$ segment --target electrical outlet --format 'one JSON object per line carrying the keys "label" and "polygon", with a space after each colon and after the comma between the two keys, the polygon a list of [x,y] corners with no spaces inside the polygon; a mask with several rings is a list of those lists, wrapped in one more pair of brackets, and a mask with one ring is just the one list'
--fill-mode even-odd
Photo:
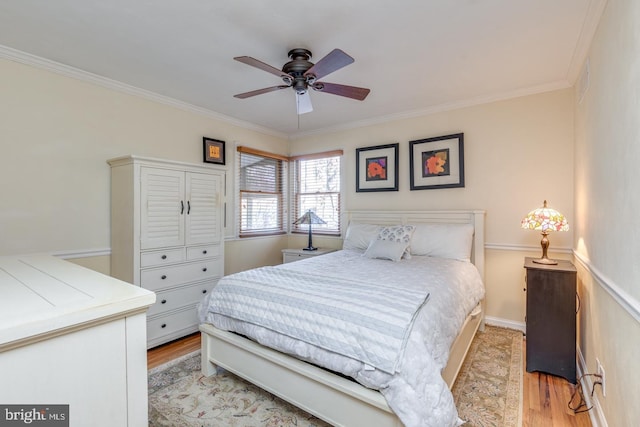
{"label": "electrical outlet", "polygon": [[605,377],[605,371],[603,367],[598,358],[596,358],[597,370],[597,374],[601,377],[597,380],[601,382],[602,392],[603,397],[606,397],[606,389],[605,384],[606,386]]}

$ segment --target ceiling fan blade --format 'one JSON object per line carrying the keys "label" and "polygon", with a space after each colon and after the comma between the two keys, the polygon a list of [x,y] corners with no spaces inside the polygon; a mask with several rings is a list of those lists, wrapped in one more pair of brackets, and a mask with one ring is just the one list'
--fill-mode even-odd
{"label": "ceiling fan blade", "polygon": [[275,75],[282,78],[289,78],[290,76],[286,73],[278,69],[258,60],[248,56],[238,56],[233,59],[243,63],[257,68]]}
{"label": "ceiling fan blade", "polygon": [[313,89],[321,92],[333,94],[350,98],[362,101],[367,97],[371,89],[337,84],[331,83],[319,82],[312,85]]}
{"label": "ceiling fan blade", "polygon": [[354,59],[341,50],[339,49],[335,49],[321,59],[308,70],[304,74],[305,77],[309,75],[314,75],[317,80],[341,68],[354,62]]}
{"label": "ceiling fan blade", "polygon": [[243,99],[262,94],[272,92],[277,90],[289,88],[289,86],[285,85],[278,85],[280,86],[275,86],[261,89],[234,95],[234,97],[241,99]]}
{"label": "ceiling fan blade", "polygon": [[296,92],[296,98],[297,114],[300,115],[314,111],[311,102],[311,98],[308,90],[305,93],[301,95]]}

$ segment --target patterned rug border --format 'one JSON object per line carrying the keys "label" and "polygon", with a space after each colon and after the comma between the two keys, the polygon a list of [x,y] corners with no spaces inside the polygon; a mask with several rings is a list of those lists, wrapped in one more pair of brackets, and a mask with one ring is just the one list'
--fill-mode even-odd
{"label": "patterned rug border", "polygon": [[[518,413],[517,426],[522,426],[523,412],[524,386],[524,376],[523,371],[524,371],[523,348],[523,339],[524,333],[518,329],[492,325],[487,325],[495,328],[499,328],[518,333],[519,337],[518,341],[512,342],[511,367],[510,365],[510,370],[519,369],[519,384],[518,403]],[[508,392],[507,395],[513,397],[514,394]],[[508,386],[511,388],[512,384]]]}
{"label": "patterned rug border", "polygon": [[199,349],[197,350],[179,357],[163,364],[157,366],[148,370],[147,373],[148,376],[156,373],[170,368],[180,363],[185,360],[197,355],[202,351]]}

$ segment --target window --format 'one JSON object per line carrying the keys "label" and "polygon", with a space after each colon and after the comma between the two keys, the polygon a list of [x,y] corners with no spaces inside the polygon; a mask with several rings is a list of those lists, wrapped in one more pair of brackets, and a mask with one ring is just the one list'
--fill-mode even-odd
{"label": "window", "polygon": [[239,178],[239,237],[245,237],[261,235],[285,233],[286,231],[284,216],[286,201],[285,171],[288,159],[286,157],[239,146],[239,165],[238,170]]}
{"label": "window", "polygon": [[[340,176],[342,149],[336,151],[293,157],[294,162],[293,183],[293,222],[308,210],[313,211],[316,215],[326,222],[326,224],[315,224],[311,227],[314,234],[340,235],[340,187],[341,183]],[[292,232],[308,232],[308,225],[292,225]]]}

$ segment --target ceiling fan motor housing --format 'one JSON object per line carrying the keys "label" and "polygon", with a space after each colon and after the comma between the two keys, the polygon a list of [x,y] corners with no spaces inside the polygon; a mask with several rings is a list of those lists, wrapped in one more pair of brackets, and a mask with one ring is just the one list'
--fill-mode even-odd
{"label": "ceiling fan motor housing", "polygon": [[311,75],[305,77],[304,73],[315,65],[308,60],[312,57],[312,53],[309,50],[301,48],[297,48],[289,51],[288,56],[292,59],[283,66],[282,71],[286,73],[293,78],[292,82],[287,81],[287,78],[283,78],[284,83],[291,85],[298,95],[302,95],[306,93],[308,84],[312,84],[315,80],[315,76]]}

